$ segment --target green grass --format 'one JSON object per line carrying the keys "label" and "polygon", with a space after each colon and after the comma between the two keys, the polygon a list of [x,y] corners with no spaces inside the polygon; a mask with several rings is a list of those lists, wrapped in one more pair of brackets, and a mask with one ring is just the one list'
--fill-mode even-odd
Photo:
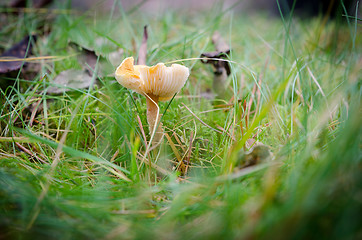
{"label": "green grass", "polygon": [[[28,34],[35,33],[39,35],[32,54],[37,57],[54,56],[53,60],[38,60],[35,74],[20,72],[10,76],[1,75],[0,114],[0,239],[251,239],[356,239],[361,237],[361,198],[362,194],[361,155],[361,49],[362,43],[360,23],[356,17],[324,22],[323,18],[305,19],[272,18],[264,14],[240,15],[229,10],[222,12],[217,4],[209,12],[181,14],[172,11],[156,16],[142,13],[137,9],[127,13],[117,2],[107,16],[93,15],[91,10],[81,15],[68,11],[27,12],[18,16],[2,13],[7,25],[0,30],[0,47],[8,48]],[[124,52],[120,59],[137,55],[145,23],[149,28],[148,65],[179,60],[192,71],[184,88],[171,102],[160,104],[164,129],[169,136],[158,149],[146,153],[146,146],[150,138],[146,118],[145,98],[120,86],[113,77],[115,68],[109,60],[109,54],[122,48]],[[219,101],[225,106],[215,107],[212,100],[204,98],[203,94],[212,87],[213,70],[196,59],[204,52],[213,50],[211,36],[215,30],[219,30],[232,47],[230,58],[232,73],[228,80],[228,95]],[[98,72],[93,72],[94,85],[88,89],[80,89],[59,95],[49,95],[46,91],[61,71],[86,67],[81,57],[81,47],[93,50],[100,56],[97,60]],[[242,169],[236,163],[246,151],[245,143],[250,138],[267,145],[273,154],[273,161]],[[183,164],[190,162],[187,172],[183,172],[178,158],[183,158]],[[34,103],[39,105],[35,120],[31,122]],[[243,105],[244,101],[251,106],[249,116]],[[145,133],[146,141],[138,121],[138,116]],[[65,9],[64,5],[58,4],[55,9]]]}

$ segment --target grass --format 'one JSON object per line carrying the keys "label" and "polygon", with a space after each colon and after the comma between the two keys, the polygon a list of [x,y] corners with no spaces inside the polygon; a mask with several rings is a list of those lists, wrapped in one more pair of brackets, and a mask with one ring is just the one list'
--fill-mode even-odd
{"label": "grass", "polygon": [[[289,18],[272,18],[264,14],[240,15],[229,10],[222,12],[217,4],[209,12],[181,14],[171,11],[157,16],[141,13],[137,8],[127,13],[116,0],[111,12],[106,16],[92,14],[94,9],[82,14],[75,14],[60,3],[52,10],[37,12],[34,8],[20,15],[2,14],[8,25],[0,30],[0,46],[7,49],[28,34],[39,35],[32,53],[39,60],[28,62],[37,70],[31,73],[20,70],[13,75],[2,75],[0,123],[0,238],[5,239],[142,239],[251,239],[356,239],[361,237],[361,129],[360,124],[361,98],[361,33],[360,24],[356,17],[325,21],[322,17],[310,19]],[[148,65],[179,60],[191,69],[191,75],[182,91],[169,103],[161,103],[162,120],[167,137],[159,149],[146,152],[149,136],[146,118],[145,99],[120,86],[112,76],[115,68],[109,60],[110,53],[123,49],[122,58],[137,55],[145,23],[149,29],[148,52]],[[213,70],[196,59],[204,52],[213,50],[211,36],[215,30],[219,30],[232,47],[230,58],[232,73],[228,80],[228,95],[220,101],[222,106],[213,106],[213,101],[202,96],[212,87]],[[46,91],[60,72],[70,69],[81,69],[87,66],[81,57],[83,48],[93,51],[99,56],[92,72],[94,82],[89,89],[78,89],[58,95],[47,94]],[[242,169],[239,162],[248,150],[245,144],[250,138],[269,146],[274,160]],[[50,60],[43,56],[54,56]]]}

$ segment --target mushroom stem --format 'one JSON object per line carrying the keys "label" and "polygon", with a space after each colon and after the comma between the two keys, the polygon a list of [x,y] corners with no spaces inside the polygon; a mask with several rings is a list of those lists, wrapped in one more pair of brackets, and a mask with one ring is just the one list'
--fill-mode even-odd
{"label": "mushroom stem", "polygon": [[[163,136],[162,122],[158,125],[159,121],[160,123],[161,116],[159,113],[158,101],[159,97],[152,94],[147,94],[146,98],[147,110],[147,119],[149,126],[150,134],[152,137],[154,130],[155,132],[153,140],[154,144],[156,145],[160,144]],[[157,129],[154,128],[157,127]]]}

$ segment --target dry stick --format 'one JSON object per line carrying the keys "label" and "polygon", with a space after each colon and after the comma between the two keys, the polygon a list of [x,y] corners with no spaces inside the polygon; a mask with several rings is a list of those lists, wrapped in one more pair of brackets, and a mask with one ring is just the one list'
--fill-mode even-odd
{"label": "dry stick", "polygon": [[42,60],[49,60],[49,62],[54,61],[60,61],[65,59],[74,57],[75,56],[79,54],[70,54],[72,55],[60,56],[49,56],[31,57],[25,58],[7,57],[0,57],[0,62],[10,62],[19,61],[30,62],[34,62]]}
{"label": "dry stick", "polygon": [[172,130],[173,134],[173,135],[181,148],[184,153],[185,151],[185,149],[184,149],[182,144],[179,138],[176,133]]}
{"label": "dry stick", "polygon": [[26,153],[35,158],[40,162],[44,163],[42,164],[47,164],[47,162],[43,160],[34,154],[29,150],[20,144],[21,143],[15,142],[16,145],[22,150]]}
{"label": "dry stick", "polygon": [[37,111],[38,108],[42,100],[41,98],[40,100],[38,100],[34,109],[32,112],[29,122],[29,126],[31,127],[34,121]]}
{"label": "dry stick", "polygon": [[[39,1],[34,1],[31,7],[35,9],[38,8],[43,8],[47,5],[53,1],[51,0],[37,0]],[[9,5],[12,8],[21,8],[26,7],[27,3],[27,1],[25,0],[17,0],[15,1],[11,1]]]}
{"label": "dry stick", "polygon": [[230,133],[230,129],[229,127],[229,131],[228,131],[222,127],[218,125],[217,126],[218,130],[219,129],[228,135],[230,138],[231,139],[234,141],[236,141],[235,137],[233,136],[235,135]]}
{"label": "dry stick", "polygon": [[115,152],[110,160],[110,162],[114,162],[114,161],[119,154],[119,149],[117,149],[116,152]]}
{"label": "dry stick", "polygon": [[179,163],[175,166],[179,169],[183,169],[180,171],[183,173],[187,172],[185,170],[186,168],[182,160],[183,160],[183,156],[182,158],[181,156],[175,145],[172,140],[170,136],[169,136],[166,132],[165,135],[170,145],[170,146],[174,153],[178,162]]}
{"label": "dry stick", "polygon": [[23,137],[18,137],[12,136],[14,137],[0,137],[0,142],[25,142],[25,143],[30,141],[29,138]]}
{"label": "dry stick", "polygon": [[179,163],[182,160],[180,154],[172,140],[170,136],[166,133],[165,132],[165,136],[169,143],[171,148],[173,151]]}

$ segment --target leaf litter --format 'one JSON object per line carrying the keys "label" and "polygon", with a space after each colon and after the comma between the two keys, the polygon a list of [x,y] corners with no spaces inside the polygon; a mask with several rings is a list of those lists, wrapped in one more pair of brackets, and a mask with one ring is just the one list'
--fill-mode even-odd
{"label": "leaf litter", "polygon": [[93,78],[89,71],[90,70],[88,70],[69,69],[62,72],[58,75],[55,78],[52,83],[52,86],[47,89],[47,93],[50,94],[61,94],[65,92],[72,91],[80,89],[84,89],[89,88],[92,84]]}
{"label": "leaf litter", "polygon": [[32,46],[31,41],[36,41],[36,36],[34,35],[30,35],[32,36],[27,36],[7,50],[0,56],[0,73],[7,73],[13,71],[19,70],[24,64],[26,64],[23,59],[30,55],[32,50]]}

